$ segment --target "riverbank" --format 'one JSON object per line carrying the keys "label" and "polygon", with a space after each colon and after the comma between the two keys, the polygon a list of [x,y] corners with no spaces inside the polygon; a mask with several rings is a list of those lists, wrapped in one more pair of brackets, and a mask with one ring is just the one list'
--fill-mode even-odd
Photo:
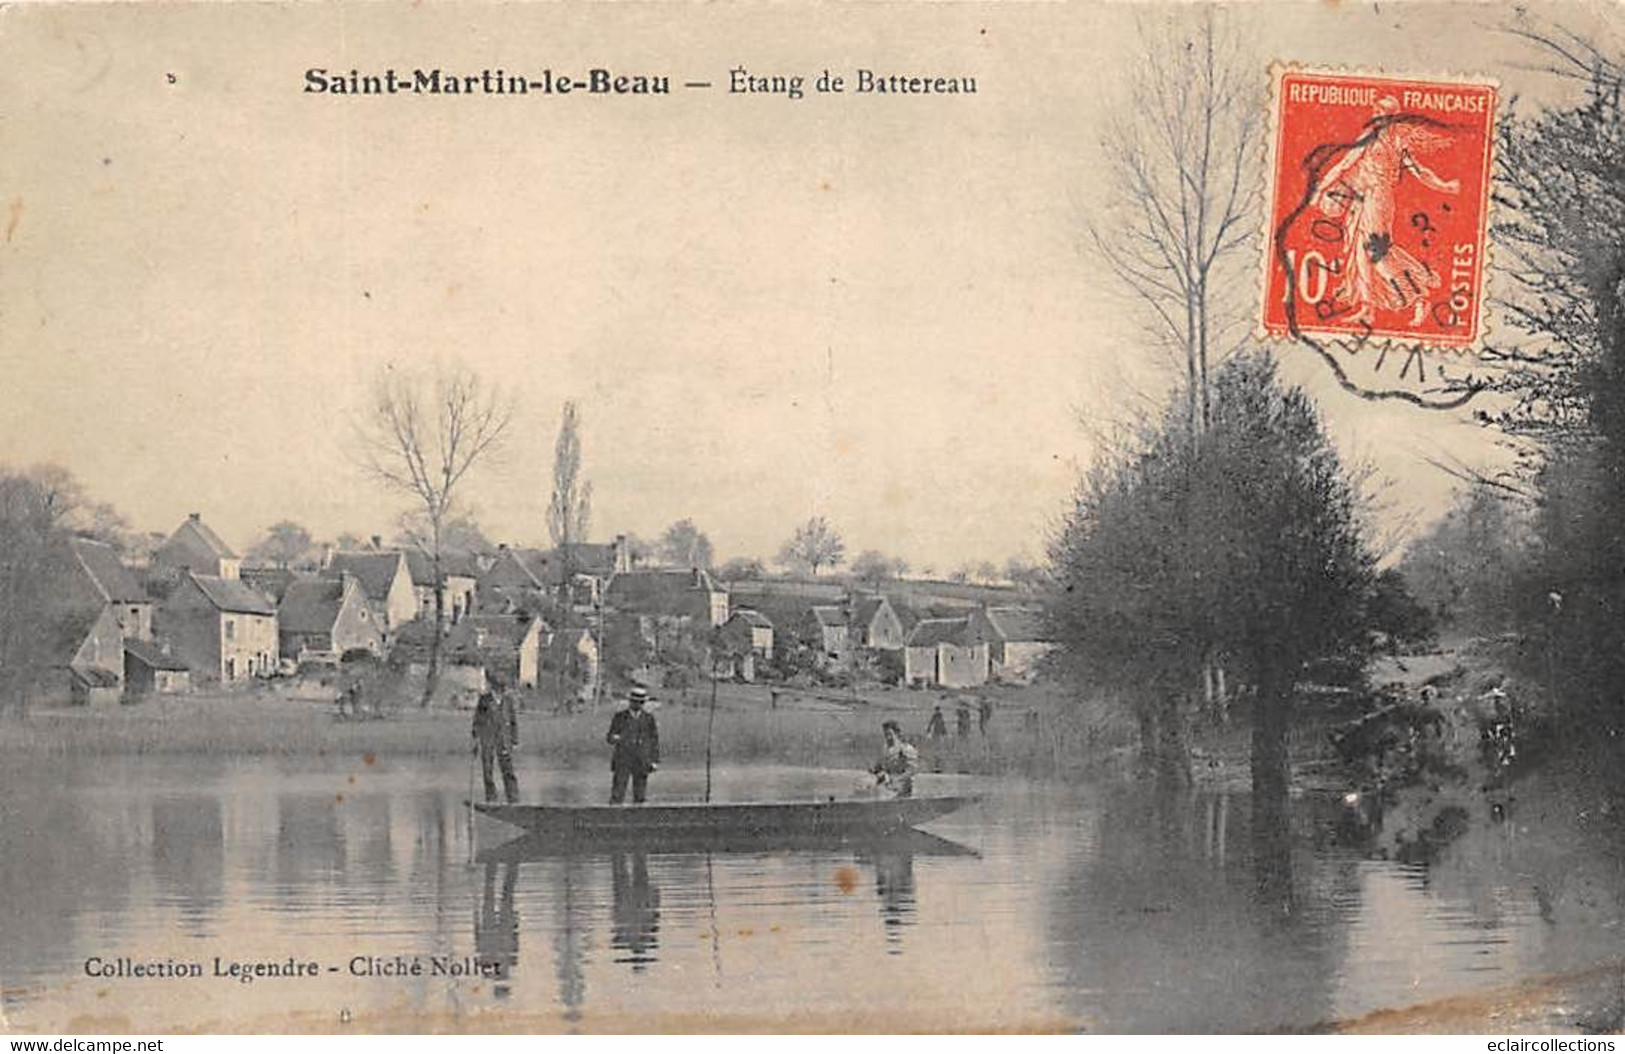
{"label": "riverbank", "polygon": [[1625,961],[1581,971],[1531,979],[1518,984],[1407,1007],[1377,1011],[1349,1021],[1334,1023],[1312,1031],[1354,1035],[1387,1034],[1529,1035],[1574,1034],[1618,1034],[1625,1030]]}
{"label": "riverbank", "polygon": [[[656,707],[665,761],[678,765],[703,763],[708,743],[714,759],[810,766],[869,764],[878,750],[881,721],[897,719],[920,747],[924,768],[950,772],[1047,774],[1086,758],[1110,758],[1126,751],[1133,731],[1107,707],[1081,705],[1049,685],[995,687],[975,694],[994,703],[985,732],[973,716],[969,734],[958,734],[957,696],[934,692],[889,690],[849,693],[773,691],[761,686],[719,685],[714,719],[708,688],[669,693]],[[41,709],[0,719],[0,756],[122,756],[206,754],[220,756],[322,756],[348,754],[378,758],[463,755],[470,749],[468,711],[417,706],[398,701],[377,718],[341,717],[332,701],[259,690],[158,698],[113,709]],[[602,757],[610,705],[573,713],[533,708],[520,713],[520,754],[568,766]],[[950,733],[934,740],[926,731],[933,705],[942,705]]]}

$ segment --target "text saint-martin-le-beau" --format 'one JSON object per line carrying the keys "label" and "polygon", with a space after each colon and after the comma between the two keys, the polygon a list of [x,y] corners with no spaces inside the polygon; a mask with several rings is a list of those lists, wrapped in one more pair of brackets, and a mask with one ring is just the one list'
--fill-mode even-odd
{"label": "text saint-martin-le-beau", "polygon": [[584,76],[564,75],[547,68],[535,77],[512,74],[501,68],[483,69],[476,73],[458,73],[437,68],[427,69],[418,68],[403,73],[392,68],[376,73],[364,73],[354,69],[344,73],[316,66],[305,70],[303,91],[308,94],[353,95],[515,95],[531,93],[561,95],[570,93],[648,95],[670,93],[670,78],[665,75],[623,74],[600,68],[588,69]]}

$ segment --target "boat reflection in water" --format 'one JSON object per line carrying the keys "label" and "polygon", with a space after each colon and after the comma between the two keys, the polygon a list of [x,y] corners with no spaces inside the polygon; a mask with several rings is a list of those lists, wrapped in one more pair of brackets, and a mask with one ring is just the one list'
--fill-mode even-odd
{"label": "boat reflection in water", "polygon": [[[721,856],[844,857],[852,862],[854,879],[870,869],[889,955],[901,954],[904,932],[914,921],[916,898],[915,857],[979,857],[975,849],[913,828],[887,832],[850,834],[793,832],[783,833],[756,832],[720,835],[689,831],[653,837],[646,832],[623,835],[597,834],[587,837],[525,835],[480,851],[476,859],[483,868],[484,882],[475,928],[476,948],[483,961],[502,964],[495,994],[506,999],[519,960],[521,925],[515,905],[516,893],[550,899],[563,916],[555,933],[568,935],[554,957],[559,969],[559,1001],[566,1009],[566,1020],[576,1020],[585,998],[584,956],[578,946],[603,902],[591,892],[609,887],[609,942],[613,962],[641,975],[657,963],[661,928],[661,889],[651,875],[651,857],[664,868],[710,875],[713,863]],[[693,888],[705,890],[700,902],[714,920],[718,907],[715,883],[695,880]]]}

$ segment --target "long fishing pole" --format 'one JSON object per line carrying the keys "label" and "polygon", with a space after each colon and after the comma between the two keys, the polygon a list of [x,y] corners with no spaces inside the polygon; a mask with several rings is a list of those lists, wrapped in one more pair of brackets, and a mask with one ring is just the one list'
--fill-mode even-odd
{"label": "long fishing pole", "polygon": [[713,654],[710,659],[711,692],[707,727],[706,760],[705,803],[710,804],[712,793],[713,732],[717,698],[717,660]]}

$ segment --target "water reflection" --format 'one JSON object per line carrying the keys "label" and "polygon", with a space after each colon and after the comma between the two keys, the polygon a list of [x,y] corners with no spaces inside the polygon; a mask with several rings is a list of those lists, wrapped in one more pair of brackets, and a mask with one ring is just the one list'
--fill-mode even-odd
{"label": "water reflection", "polygon": [[182,916],[192,928],[205,929],[224,900],[225,845],[221,803],[217,796],[194,793],[159,796],[151,804],[151,857],[153,874],[164,894],[178,903]]}
{"label": "water reflection", "polygon": [[889,954],[901,954],[903,930],[913,922],[915,909],[915,879],[912,853],[883,853],[876,854],[872,861],[875,872],[875,886],[880,902],[880,910]]}
{"label": "water reflection", "polygon": [[612,913],[613,923],[611,946],[622,953],[614,961],[631,965],[633,972],[641,972],[656,961],[660,920],[660,890],[650,882],[647,855],[642,852],[612,854],[609,860],[612,878]]}
{"label": "water reflection", "polygon": [[[262,761],[200,767],[187,758],[68,769],[13,766],[0,771],[0,992],[17,1027],[41,1030],[93,1009],[139,1021],[162,1005],[167,1026],[225,1020],[246,997],[267,1011],[410,1006],[428,1011],[555,1013],[585,1028],[651,1011],[758,1022],[765,1008],[796,1006],[836,1024],[877,1004],[927,1008],[941,1027],[1015,1027],[1036,1022],[1118,1031],[1220,1031],[1299,1027],[1590,966],[1615,956],[1625,917],[1625,839],[1615,813],[1551,788],[1522,787],[1513,820],[1474,817],[1421,861],[1379,858],[1371,826],[1390,823],[1382,844],[1394,846],[1395,816],[1354,823],[1330,801],[1297,797],[1278,811],[1256,810],[1247,794],[1146,795],[1134,787],[997,785],[984,806],[933,825],[950,839],[919,833],[864,844],[797,838],[575,844],[527,839],[496,845],[495,830],[472,831],[456,774],[398,761],[352,778],[347,768]],[[257,959],[307,954],[342,967],[319,984],[237,987],[201,980],[196,988],[81,983],[86,956],[206,957],[216,954]],[[499,968],[490,980],[394,982],[350,980],[342,964],[360,954],[475,957]],[[748,773],[753,789],[808,788],[817,773]],[[574,774],[562,773],[558,790],[530,781],[550,800],[567,800]],[[596,801],[596,770],[576,790]]]}
{"label": "water reflection", "polygon": [[[492,990],[499,998],[507,998],[511,992],[509,981],[519,960],[520,920],[515,905],[515,895],[519,866],[511,861],[500,864],[493,859],[484,864],[483,886],[479,909],[475,919],[475,946],[477,955],[484,964],[495,964],[499,973]],[[498,894],[498,870],[502,875]]]}

